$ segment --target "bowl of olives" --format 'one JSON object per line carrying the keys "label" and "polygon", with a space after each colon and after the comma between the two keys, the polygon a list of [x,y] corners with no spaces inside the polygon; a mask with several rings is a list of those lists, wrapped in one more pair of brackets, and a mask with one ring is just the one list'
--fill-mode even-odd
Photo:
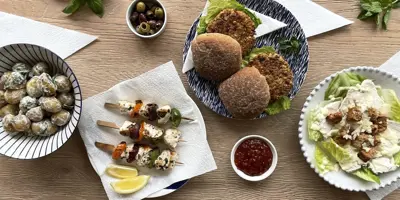
{"label": "bowl of olives", "polygon": [[167,15],[165,7],[161,3],[160,1],[156,0],[134,0],[128,8],[126,15],[126,20],[129,27],[132,32],[138,36],[142,38],[154,38],[160,35],[165,29],[167,21]]}
{"label": "bowl of olives", "polygon": [[47,49],[36,45],[24,44],[13,44],[0,48],[0,153],[7,156],[20,159],[33,159],[45,156],[53,152],[62,146],[70,137],[78,124],[82,110],[82,101],[81,90],[77,78],[66,62],[54,53]]}

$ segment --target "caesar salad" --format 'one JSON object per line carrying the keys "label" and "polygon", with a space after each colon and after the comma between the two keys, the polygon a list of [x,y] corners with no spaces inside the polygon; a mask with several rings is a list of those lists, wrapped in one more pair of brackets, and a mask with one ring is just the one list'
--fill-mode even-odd
{"label": "caesar salad", "polygon": [[325,93],[325,100],[311,110],[307,118],[308,124],[308,135],[309,139],[315,142],[315,164],[318,171],[322,174],[332,171],[342,170],[366,181],[380,183],[379,174],[390,172],[396,170],[400,167],[400,101],[393,90],[379,86],[372,80],[355,73],[339,73],[330,83]]}

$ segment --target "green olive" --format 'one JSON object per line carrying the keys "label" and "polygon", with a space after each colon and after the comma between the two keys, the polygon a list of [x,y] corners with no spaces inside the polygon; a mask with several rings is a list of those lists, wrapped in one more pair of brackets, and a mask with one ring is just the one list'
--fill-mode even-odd
{"label": "green olive", "polygon": [[146,8],[146,5],[142,2],[138,2],[136,6],[136,11],[141,13],[145,12]]}
{"label": "green olive", "polygon": [[173,126],[174,127],[178,127],[180,125],[182,118],[181,114],[179,110],[175,108],[172,108],[171,111],[171,115],[170,119]]}
{"label": "green olive", "polygon": [[145,34],[141,31],[140,26],[140,25],[138,25],[135,30],[140,34]]}
{"label": "green olive", "polygon": [[158,7],[154,5],[155,6],[152,6],[150,10],[154,13],[155,13],[155,9]]}
{"label": "green olive", "polygon": [[156,17],[156,18],[161,19],[165,18],[164,17],[164,12],[162,8],[158,7],[157,7],[154,12],[154,13]]}
{"label": "green olive", "polygon": [[150,29],[149,33],[151,34],[149,35],[152,35],[156,33],[156,32],[154,29]]}
{"label": "green olive", "polygon": [[139,29],[140,31],[141,32],[147,34],[145,33],[149,33],[150,29],[150,25],[148,23],[144,22],[143,21],[140,25]]}

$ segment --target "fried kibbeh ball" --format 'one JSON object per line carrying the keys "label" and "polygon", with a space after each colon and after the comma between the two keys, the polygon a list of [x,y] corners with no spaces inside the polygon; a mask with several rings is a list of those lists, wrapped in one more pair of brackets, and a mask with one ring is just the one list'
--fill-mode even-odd
{"label": "fried kibbeh ball", "polygon": [[207,33],[198,36],[192,43],[191,49],[193,53],[193,57],[194,65],[195,69],[200,76],[208,80],[217,81],[222,81],[228,78],[235,73],[240,70],[241,65],[242,61],[242,57],[240,44],[234,39],[230,36],[217,33]]}
{"label": "fried kibbeh ball", "polygon": [[253,67],[246,67],[235,74],[220,84],[219,89],[219,95],[225,107],[228,111],[234,118],[245,119],[252,119],[258,116],[267,108],[270,98],[269,87],[265,77],[261,75],[257,69]]}
{"label": "fried kibbeh ball", "polygon": [[248,54],[255,44],[255,30],[256,28],[254,23],[250,17],[242,11],[231,9],[225,9],[218,14],[208,25],[206,31],[208,33],[219,33],[231,36],[234,39],[238,41],[241,46],[243,56]]}
{"label": "fried kibbeh ball", "polygon": [[266,77],[270,90],[271,102],[278,100],[282,96],[287,96],[291,90],[293,86],[293,74],[288,64],[283,57],[276,53],[261,53],[251,60],[247,66],[248,67],[254,67],[259,70],[262,75]]}

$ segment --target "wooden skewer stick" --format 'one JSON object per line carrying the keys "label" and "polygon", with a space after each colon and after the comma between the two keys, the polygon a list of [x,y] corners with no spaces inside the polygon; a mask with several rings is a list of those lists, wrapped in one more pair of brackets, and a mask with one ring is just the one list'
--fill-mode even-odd
{"label": "wooden skewer stick", "polygon": [[115,147],[116,146],[108,144],[97,142],[95,142],[95,146],[100,149],[107,152],[112,153],[114,151]]}
{"label": "wooden skewer stick", "polygon": [[101,126],[106,127],[117,129],[121,128],[115,123],[111,122],[110,122],[99,120],[97,121],[97,125]]}
{"label": "wooden skewer stick", "polygon": [[174,162],[179,165],[183,165],[184,163],[177,161]]}
{"label": "wooden skewer stick", "polygon": [[186,140],[180,139],[177,141],[182,142],[188,142]]}
{"label": "wooden skewer stick", "polygon": [[180,117],[185,120],[192,121],[193,121],[195,120],[187,117],[182,117],[184,116]]}
{"label": "wooden skewer stick", "polygon": [[107,102],[103,105],[107,108],[115,108],[115,109],[119,108],[119,105],[118,104],[108,103]]}

